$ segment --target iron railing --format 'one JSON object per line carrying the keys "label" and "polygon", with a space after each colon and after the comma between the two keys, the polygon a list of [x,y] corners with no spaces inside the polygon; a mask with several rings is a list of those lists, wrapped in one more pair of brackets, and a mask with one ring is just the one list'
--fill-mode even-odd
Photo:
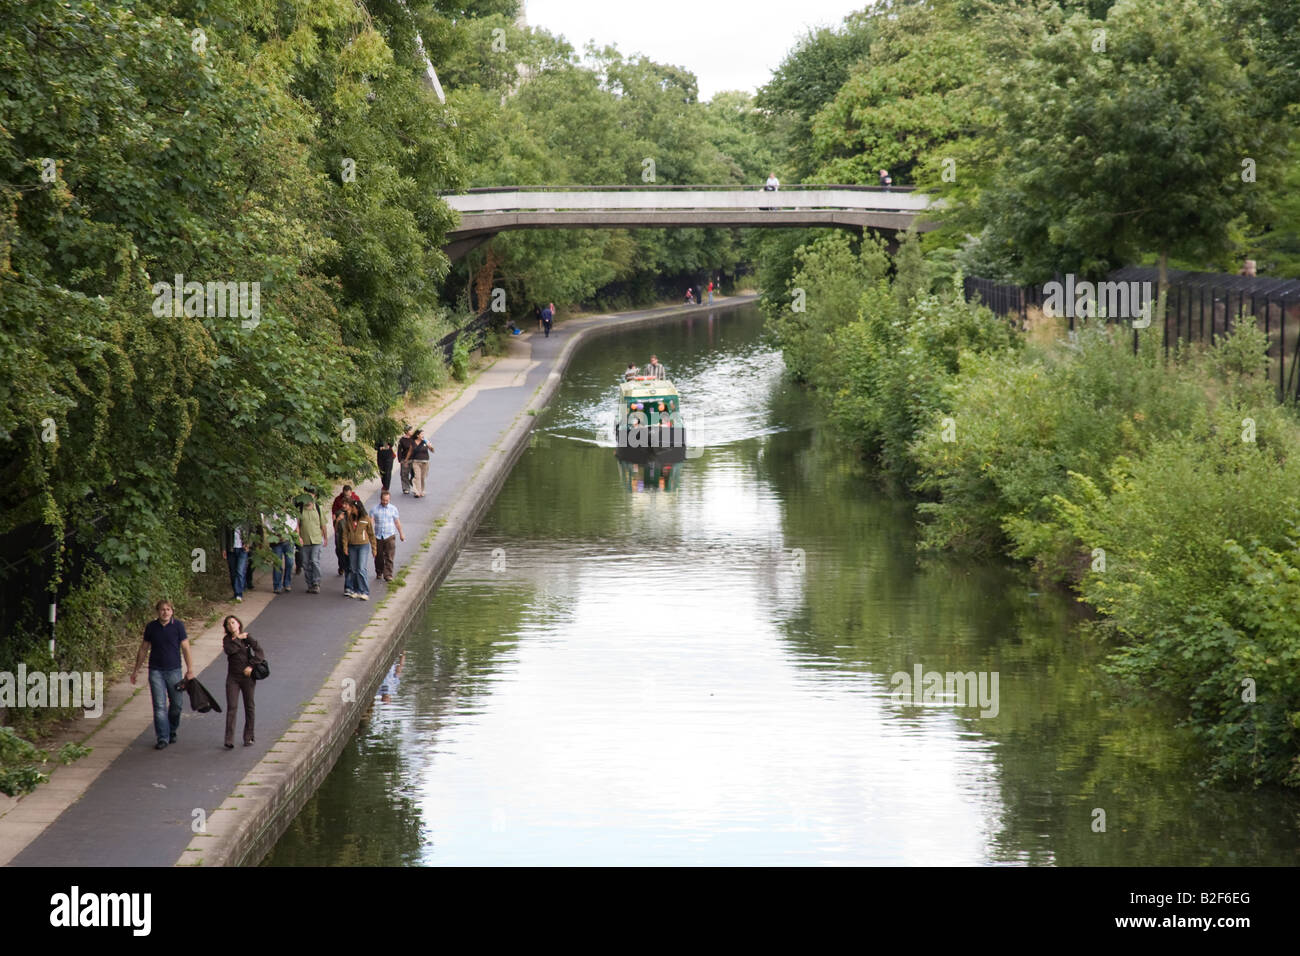
{"label": "iron railing", "polygon": [[[1213,342],[1230,333],[1239,322],[1253,320],[1266,335],[1271,378],[1276,376],[1279,401],[1300,401],[1300,280],[1172,270],[1167,273],[1168,286],[1164,318],[1153,317],[1152,325],[1162,322],[1162,344],[1166,353],[1180,342]],[[967,301],[979,300],[998,315],[1017,315],[1024,326],[1030,308],[1041,309],[1047,297],[1046,284],[1019,286],[968,276],[963,284]],[[1152,290],[1157,288],[1158,269],[1134,266],[1113,271],[1105,278],[1107,282],[1150,282]],[[1069,318],[1071,330],[1074,326],[1074,317]]]}

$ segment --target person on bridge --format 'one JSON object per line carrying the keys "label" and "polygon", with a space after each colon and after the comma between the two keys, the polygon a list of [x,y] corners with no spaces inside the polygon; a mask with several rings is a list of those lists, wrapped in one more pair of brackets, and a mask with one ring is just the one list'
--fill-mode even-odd
{"label": "person on bridge", "polygon": [[888,189],[892,184],[892,178],[886,169],[882,168],[879,172],[879,182],[881,187]]}
{"label": "person on bridge", "polygon": [[[763,188],[764,191],[775,192],[779,190],[780,182],[773,171],[769,176]],[[769,211],[775,207],[760,207],[765,211]]]}
{"label": "person on bridge", "polygon": [[650,361],[645,370],[645,375],[655,379],[667,379],[665,366],[659,363],[657,359],[657,355],[652,355]]}

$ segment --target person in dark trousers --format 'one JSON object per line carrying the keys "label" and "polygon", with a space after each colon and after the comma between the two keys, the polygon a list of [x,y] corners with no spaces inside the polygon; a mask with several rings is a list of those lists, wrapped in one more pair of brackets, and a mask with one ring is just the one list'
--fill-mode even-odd
{"label": "person in dark trousers", "polygon": [[381,480],[382,490],[388,491],[390,486],[392,466],[395,458],[395,452],[391,441],[385,440],[377,444],[377,463]]}
{"label": "person in dark trousers", "polygon": [[375,559],[376,577],[391,582],[393,575],[395,548],[398,540],[405,541],[404,532],[401,525],[399,511],[391,502],[391,493],[385,489],[380,495],[380,505],[371,511],[376,540]]}
{"label": "person in dark trousers", "polygon": [[337,528],[340,516],[344,513],[346,504],[351,501],[360,501],[359,497],[353,492],[351,485],[345,484],[339,495],[334,499],[331,507],[332,519],[336,527],[335,547],[338,575],[341,576],[347,573],[348,567],[345,542],[342,536],[338,534]]}
{"label": "person in dark trousers", "polygon": [[223,530],[222,557],[227,561],[232,588],[232,600],[236,603],[242,603],[242,595],[245,589],[250,558],[251,540],[248,524],[226,525]]}
{"label": "person in dark trousers", "polygon": [[[184,625],[174,617],[174,609],[170,601],[163,599],[156,603],[157,619],[146,625],[130,680],[135,685],[139,670],[147,653],[149,684],[153,706],[154,727],[156,736],[155,749],[162,750],[176,741],[182,713],[183,693],[178,686],[183,678],[187,681],[194,679],[189,641]],[[182,655],[184,660],[183,671],[181,665]]]}
{"label": "person in dark trousers", "polygon": [[538,306],[535,305],[533,311],[536,322],[537,330],[541,330],[543,322],[542,317],[542,309]]}
{"label": "person in dark trousers", "polygon": [[228,749],[234,748],[233,739],[239,699],[242,693],[244,708],[243,744],[248,746],[254,743],[254,723],[255,713],[254,694],[255,682],[252,676],[252,662],[265,657],[259,644],[244,631],[244,626],[238,617],[229,614],[223,622],[223,648],[227,656],[226,698],[227,702],[224,746]]}
{"label": "person in dark trousers", "polygon": [[545,337],[549,338],[552,326],[553,316],[552,308],[548,305],[542,309],[541,314]]}
{"label": "person in dark trousers", "polygon": [[413,425],[404,425],[403,434],[397,443],[396,458],[399,468],[399,473],[403,494],[409,494],[412,486],[412,469],[409,461],[412,439]]}

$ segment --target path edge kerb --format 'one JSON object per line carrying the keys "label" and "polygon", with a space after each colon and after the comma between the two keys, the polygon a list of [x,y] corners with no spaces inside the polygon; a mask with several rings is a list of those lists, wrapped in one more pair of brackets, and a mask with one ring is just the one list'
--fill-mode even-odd
{"label": "path edge kerb", "polygon": [[328,679],[285,734],[249,772],[206,821],[206,832],[196,834],[175,865],[228,866],[256,865],[267,855],[331,770],[366,711],[409,628],[419,618],[529,444],[537,413],[549,403],[578,347],[608,331],[621,331],[731,309],[758,301],[758,296],[739,296],[707,306],[681,306],[647,315],[599,316],[571,321],[572,335],[555,358],[550,372],[459,492],[441,527],[436,527],[431,542],[405,569],[405,586],[393,592],[345,652]]}

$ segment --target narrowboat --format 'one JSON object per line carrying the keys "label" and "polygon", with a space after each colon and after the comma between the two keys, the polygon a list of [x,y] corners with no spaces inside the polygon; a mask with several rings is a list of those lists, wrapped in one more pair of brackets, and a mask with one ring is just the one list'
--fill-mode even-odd
{"label": "narrowboat", "polygon": [[638,376],[620,383],[615,406],[615,441],[616,455],[620,460],[641,463],[652,461],[679,462],[686,458],[686,427],[677,390],[669,379]]}

